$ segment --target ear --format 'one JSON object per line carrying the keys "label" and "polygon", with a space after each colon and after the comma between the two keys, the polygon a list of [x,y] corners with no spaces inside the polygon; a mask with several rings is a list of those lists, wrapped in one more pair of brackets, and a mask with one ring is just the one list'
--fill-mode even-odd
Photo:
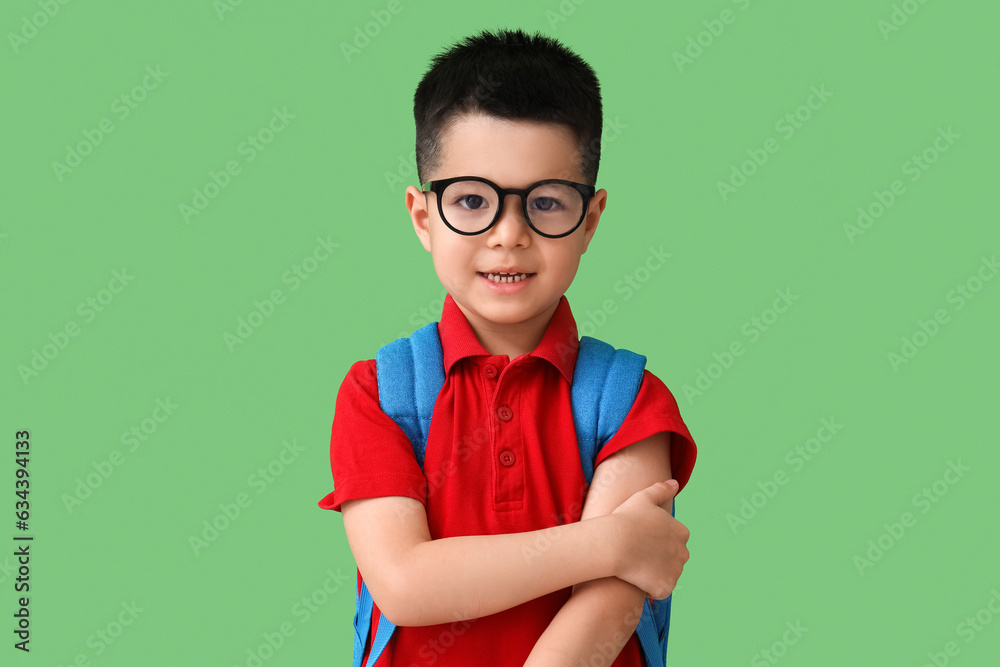
{"label": "ear", "polygon": [[430,215],[427,207],[430,195],[424,193],[415,186],[408,186],[405,193],[405,204],[411,218],[414,229],[417,235],[426,251],[431,252],[431,247],[429,227]]}
{"label": "ear", "polygon": [[585,253],[596,231],[601,216],[606,206],[607,200],[607,191],[601,188],[590,201],[587,214],[583,223],[584,229],[584,237],[582,253]]}

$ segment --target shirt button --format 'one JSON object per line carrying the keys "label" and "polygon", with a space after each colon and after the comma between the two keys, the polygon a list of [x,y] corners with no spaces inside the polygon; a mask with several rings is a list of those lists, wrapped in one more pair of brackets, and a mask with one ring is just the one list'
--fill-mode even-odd
{"label": "shirt button", "polygon": [[483,370],[485,377],[491,379],[495,378],[497,375],[497,370],[495,366],[491,365],[486,365]]}
{"label": "shirt button", "polygon": [[507,422],[511,420],[513,416],[512,410],[507,406],[502,406],[497,409],[497,414],[500,420]]}
{"label": "shirt button", "polygon": [[502,465],[506,467],[512,467],[516,461],[516,458],[513,452],[509,450],[502,450],[499,455],[499,460]]}

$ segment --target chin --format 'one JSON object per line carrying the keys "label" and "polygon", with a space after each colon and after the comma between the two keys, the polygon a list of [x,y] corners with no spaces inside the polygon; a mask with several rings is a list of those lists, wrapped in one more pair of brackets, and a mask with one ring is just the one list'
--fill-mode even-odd
{"label": "chin", "polygon": [[507,306],[488,306],[478,311],[487,319],[498,324],[519,324],[530,320],[538,316],[542,309],[538,308],[535,304],[514,304]]}

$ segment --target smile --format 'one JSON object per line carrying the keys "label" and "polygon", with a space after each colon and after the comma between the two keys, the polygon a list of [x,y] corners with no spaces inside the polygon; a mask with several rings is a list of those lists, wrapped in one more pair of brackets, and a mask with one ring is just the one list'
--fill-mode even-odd
{"label": "smile", "polygon": [[521,273],[512,274],[504,273],[479,273],[494,283],[517,283],[535,274]]}

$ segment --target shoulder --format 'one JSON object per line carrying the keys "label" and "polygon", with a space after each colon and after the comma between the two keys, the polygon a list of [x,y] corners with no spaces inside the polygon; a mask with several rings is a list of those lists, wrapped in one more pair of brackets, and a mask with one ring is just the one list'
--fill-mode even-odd
{"label": "shoulder", "polygon": [[364,384],[372,382],[377,382],[376,359],[358,360],[352,364],[345,377],[343,382],[359,383]]}
{"label": "shoulder", "polygon": [[647,399],[669,412],[676,415],[679,419],[680,413],[678,403],[670,390],[661,379],[647,368],[643,372],[643,378],[640,393],[645,393]]}
{"label": "shoulder", "polygon": [[683,488],[691,474],[697,454],[697,448],[689,430],[682,417],[676,400],[671,392],[660,378],[646,368],[643,372],[642,382],[637,396],[619,431],[608,441],[598,456],[599,462],[616,452],[659,432],[669,432],[675,435],[671,439],[671,460],[674,476]]}
{"label": "shoulder", "polygon": [[[381,346],[373,359],[360,360],[352,364],[341,384],[338,399],[341,394],[360,394],[378,400],[378,360],[395,370],[406,366],[407,362],[422,365],[429,363],[429,358],[441,355],[441,344],[437,329],[438,322],[432,322],[405,336],[401,336]],[[390,378],[399,378],[398,373],[393,373]]]}
{"label": "shoulder", "polygon": [[671,430],[690,438],[687,428],[682,418],[679,406],[673,394],[663,381],[656,374],[644,368],[641,387],[628,417],[642,421],[652,421],[669,425]]}
{"label": "shoulder", "polygon": [[341,382],[337,397],[338,404],[373,398],[377,401],[378,395],[378,387],[376,365],[376,359],[355,361],[350,368]]}

